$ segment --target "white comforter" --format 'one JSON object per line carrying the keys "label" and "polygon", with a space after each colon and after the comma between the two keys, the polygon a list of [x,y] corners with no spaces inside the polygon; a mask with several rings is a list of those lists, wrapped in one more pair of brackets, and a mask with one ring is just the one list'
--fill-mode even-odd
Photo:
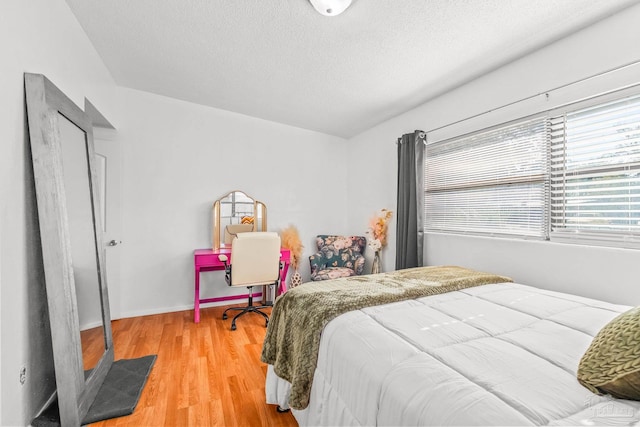
{"label": "white comforter", "polygon": [[[455,292],[364,309],[347,313],[331,321],[323,331],[309,407],[302,411],[293,411],[300,425],[623,425],[637,424],[640,417],[640,403],[594,395],[577,382],[576,373],[579,360],[600,328],[628,307],[539,289],[517,284],[499,284],[476,287]],[[289,384],[276,376],[269,365],[266,386],[267,402],[286,408]]]}

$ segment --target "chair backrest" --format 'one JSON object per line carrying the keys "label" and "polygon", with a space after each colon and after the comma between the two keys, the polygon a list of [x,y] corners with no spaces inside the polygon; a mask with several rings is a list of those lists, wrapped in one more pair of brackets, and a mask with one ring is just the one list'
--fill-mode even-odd
{"label": "chair backrest", "polygon": [[254,227],[253,223],[243,223],[241,224],[230,224],[225,227],[224,234],[224,244],[232,244],[234,238],[241,233],[252,232]]}
{"label": "chair backrest", "polygon": [[231,286],[246,286],[272,284],[279,278],[280,250],[280,238],[278,234],[274,232],[247,232],[240,233],[233,239],[231,255]]}
{"label": "chair backrest", "polygon": [[[350,236],[328,235],[317,235],[316,242],[319,252],[323,253],[329,264],[334,264],[337,266],[343,266],[345,263],[353,261],[354,257],[364,253],[366,245],[366,238],[363,236]],[[345,253],[349,255],[346,257],[341,256]]]}

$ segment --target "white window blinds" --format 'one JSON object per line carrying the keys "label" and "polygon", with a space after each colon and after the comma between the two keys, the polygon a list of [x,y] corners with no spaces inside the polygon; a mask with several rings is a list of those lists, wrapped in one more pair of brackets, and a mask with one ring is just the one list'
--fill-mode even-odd
{"label": "white window blinds", "polygon": [[548,148],[549,144],[547,120],[543,116],[523,120],[437,143],[428,145],[425,166],[425,227],[427,231],[437,231],[527,236],[546,238],[548,227]]}
{"label": "white window blinds", "polygon": [[550,119],[551,139],[551,237],[566,237],[577,238],[640,241],[640,96],[633,96],[567,113]]}

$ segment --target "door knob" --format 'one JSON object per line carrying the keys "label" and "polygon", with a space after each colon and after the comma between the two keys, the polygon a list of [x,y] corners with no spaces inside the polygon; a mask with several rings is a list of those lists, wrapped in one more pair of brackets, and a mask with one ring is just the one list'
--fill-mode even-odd
{"label": "door knob", "polygon": [[119,240],[111,240],[108,244],[108,246],[116,246],[121,243],[123,242]]}

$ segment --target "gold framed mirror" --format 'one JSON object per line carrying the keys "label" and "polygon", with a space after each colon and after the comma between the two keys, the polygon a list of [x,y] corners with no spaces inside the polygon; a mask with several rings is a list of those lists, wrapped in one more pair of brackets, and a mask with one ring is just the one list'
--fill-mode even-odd
{"label": "gold framed mirror", "polygon": [[213,250],[231,246],[231,242],[238,232],[267,231],[267,210],[265,204],[252,198],[245,193],[237,190],[228,193],[214,202],[212,208],[212,246]]}

